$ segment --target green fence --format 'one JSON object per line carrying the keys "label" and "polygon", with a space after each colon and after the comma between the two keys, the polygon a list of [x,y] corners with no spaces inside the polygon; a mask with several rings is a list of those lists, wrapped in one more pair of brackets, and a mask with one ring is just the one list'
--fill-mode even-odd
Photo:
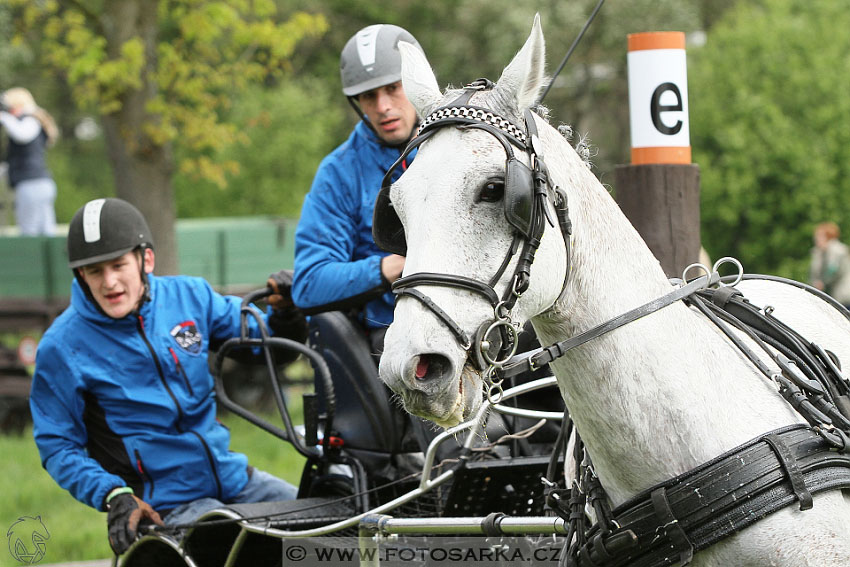
{"label": "green fence", "polygon": [[[293,265],[294,249],[294,232],[297,220],[274,217],[230,217],[224,218],[190,219],[178,220],[176,228],[178,247],[179,273],[204,277],[220,291],[237,291],[262,287],[270,273]],[[65,236],[42,237],[0,236],[0,299],[25,299],[47,301],[68,297],[72,275],[67,266]]]}

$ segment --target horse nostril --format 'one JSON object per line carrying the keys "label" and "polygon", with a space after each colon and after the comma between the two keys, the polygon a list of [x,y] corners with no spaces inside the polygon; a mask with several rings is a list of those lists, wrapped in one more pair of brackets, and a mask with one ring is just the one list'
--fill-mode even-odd
{"label": "horse nostril", "polygon": [[415,369],[415,378],[419,381],[427,381],[440,379],[450,371],[450,363],[447,357],[437,354],[420,354]]}

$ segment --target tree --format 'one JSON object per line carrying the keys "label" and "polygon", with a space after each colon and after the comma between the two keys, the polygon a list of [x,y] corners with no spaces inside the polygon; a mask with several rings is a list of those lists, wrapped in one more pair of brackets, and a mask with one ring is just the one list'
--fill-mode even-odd
{"label": "tree", "polygon": [[[10,0],[19,41],[39,34],[40,61],[66,79],[79,106],[96,109],[101,117],[117,195],[135,204],[147,218],[157,239],[158,272],[176,272],[175,209],[172,180],[176,170],[195,173],[223,185],[227,175],[239,169],[233,160],[215,161],[210,157],[219,149],[244,138],[237,125],[222,120],[223,114],[248,85],[277,80],[288,71],[288,60],[300,40],[323,33],[327,27],[323,17],[300,12],[283,21],[273,0],[76,0],[37,2]],[[175,145],[182,149],[180,162],[175,159]]]}
{"label": "tree", "polygon": [[343,115],[351,114],[338,89],[330,89],[329,81],[303,76],[293,78],[273,87],[257,87],[246,90],[227,114],[228,121],[245,125],[242,133],[250,142],[233,144],[218,150],[211,158],[215,161],[232,160],[239,164],[239,172],[228,176],[226,186],[220,186],[209,180],[199,179],[197,175],[181,174],[175,177],[177,211],[179,218],[242,215],[270,214],[293,218],[299,217],[303,197],[309,188],[319,163],[347,134]]}
{"label": "tree", "polygon": [[[305,57],[311,71],[328,81],[329,86],[339,93],[338,54],[347,39],[361,27],[379,22],[399,25],[409,30],[422,45],[442,87],[450,84],[459,87],[480,77],[495,80],[528,36],[535,13],[540,12],[547,48],[547,72],[553,72],[599,0],[540,0],[533,3],[510,0],[479,0],[422,2],[326,0],[322,8],[331,26],[327,34]],[[618,163],[627,163],[629,154],[629,127],[626,66],[627,34],[637,32],[671,30],[690,32],[701,30],[705,4],[726,6],[736,0],[620,0],[606,2],[544,102],[551,109],[553,122],[569,122],[577,133],[589,134],[592,142],[597,145],[596,171],[603,176]],[[314,0],[291,0],[303,8]],[[348,112],[350,124],[357,118]]]}
{"label": "tree", "polygon": [[703,241],[711,256],[732,255],[740,259],[748,272],[772,272],[805,280],[813,227],[818,222],[830,219],[850,230],[850,97],[850,37],[846,32],[850,19],[845,3],[828,0],[763,0],[757,3],[740,3],[717,22],[703,48],[689,51],[689,82],[691,133],[694,159],[701,167]]}

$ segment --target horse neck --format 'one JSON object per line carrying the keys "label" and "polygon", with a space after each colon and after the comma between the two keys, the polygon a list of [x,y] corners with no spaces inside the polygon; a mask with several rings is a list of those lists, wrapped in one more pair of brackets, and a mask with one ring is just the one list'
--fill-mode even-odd
{"label": "horse neck", "polygon": [[[752,371],[711,326],[679,302],[581,346],[552,364],[565,400],[593,458],[598,475],[614,501],[619,502],[650,485],[687,470],[760,433],[787,423],[787,414],[775,406],[783,401],[769,392],[767,385]],[[573,228],[570,278],[562,300],[532,321],[543,344],[550,344],[566,339],[673,290],[657,261],[608,193],[571,150],[565,164],[549,164],[556,182],[567,189]],[[717,360],[725,361],[719,370]]]}
{"label": "horse neck", "polygon": [[[571,252],[571,273],[564,298],[553,308],[570,324],[580,327],[607,319],[670,291],[670,285],[658,262],[637,232],[602,185],[564,140],[556,134],[555,143],[564,146],[559,153],[566,159],[549,165],[556,183],[567,192],[573,230]],[[545,138],[550,141],[551,132]]]}

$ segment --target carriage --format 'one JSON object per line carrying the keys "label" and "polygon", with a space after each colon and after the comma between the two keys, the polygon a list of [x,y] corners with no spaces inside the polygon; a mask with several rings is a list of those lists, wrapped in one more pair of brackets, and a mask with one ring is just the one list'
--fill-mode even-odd
{"label": "carriage", "polygon": [[[850,387],[840,363],[850,359],[850,313],[815,289],[779,278],[745,276],[739,262],[732,281],[719,277],[719,265],[700,267],[671,284],[654,257],[573,148],[540,114],[535,102],[543,82],[544,44],[537,17],[529,39],[495,84],[481,79],[460,90],[442,93],[427,62],[417,49],[401,44],[404,90],[424,120],[408,151],[418,147],[417,157],[398,180],[380,190],[373,223],[376,242],[387,250],[406,255],[405,273],[393,286],[399,297],[378,375],[402,400],[406,409],[448,429],[429,448],[418,485],[401,497],[350,504],[337,515],[324,506],[338,501],[315,502],[320,521],[300,512],[271,523],[268,511],[237,508],[219,512],[220,541],[228,542],[229,554],[217,553],[213,563],[234,566],[263,544],[271,545],[262,562],[282,561],[281,539],[326,535],[358,526],[363,543],[405,533],[496,536],[556,534],[565,545],[564,564],[580,566],[750,566],[847,565],[850,555]],[[509,399],[556,383],[580,435],[572,438],[566,418],[545,456],[498,455],[490,461],[459,460],[457,468],[430,471],[438,444],[462,429],[480,427],[482,416],[502,413],[528,419],[558,417],[510,407]],[[174,557],[201,556],[205,539],[190,532],[174,547]],[[544,347],[516,355],[521,325],[530,321]],[[555,377],[515,385],[510,380],[549,364]],[[569,489],[558,482],[559,451],[573,438],[566,465]],[[336,421],[327,386],[338,381],[318,371],[325,394],[324,418]],[[124,564],[141,554],[153,537],[136,542]],[[320,480],[327,471],[319,459],[306,477]],[[355,469],[360,458],[349,444],[344,463]],[[519,509],[500,505],[508,494],[519,494]],[[321,459],[331,457],[330,436],[322,436]],[[370,489],[368,475],[351,474],[361,488]],[[496,490],[478,498],[470,491],[481,486]],[[307,424],[307,439],[319,428]]]}
{"label": "carriage", "polygon": [[[538,518],[527,525],[547,533],[563,529],[563,520],[553,515],[545,518],[543,478],[550,467],[550,453],[563,416],[563,403],[554,392],[555,380],[544,368],[506,391],[499,404],[485,404],[473,420],[434,436],[424,453],[401,435],[409,419],[392,399],[392,394],[380,380],[366,339],[353,319],[343,312],[325,312],[310,318],[308,346],[264,334],[259,340],[241,336],[225,343],[216,356],[213,373],[219,405],[294,447],[306,459],[296,501],[230,505],[203,515],[196,524],[165,530],[151,528],[116,562],[124,567],[287,564],[284,554],[291,542],[323,541],[332,546],[355,543],[362,528],[375,518],[484,518],[494,514],[514,518]],[[283,426],[274,425],[233,400],[223,379],[222,367],[234,349],[261,348],[269,383]],[[294,424],[281,384],[274,355],[285,348],[300,351],[314,368],[314,388],[303,396],[304,424]],[[269,290],[258,290],[243,298],[242,318],[256,317],[255,302],[260,303]],[[562,474],[562,459],[556,463],[555,474]]]}

